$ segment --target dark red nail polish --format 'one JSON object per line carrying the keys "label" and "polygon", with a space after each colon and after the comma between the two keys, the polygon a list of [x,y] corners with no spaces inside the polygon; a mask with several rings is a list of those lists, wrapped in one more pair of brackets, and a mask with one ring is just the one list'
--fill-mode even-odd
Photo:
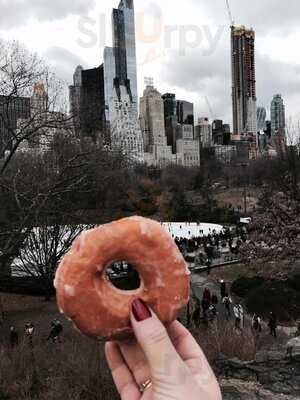
{"label": "dark red nail polish", "polygon": [[146,304],[140,299],[135,299],[132,303],[132,310],[134,317],[135,318],[137,322],[139,322],[143,321],[152,317],[151,312]]}

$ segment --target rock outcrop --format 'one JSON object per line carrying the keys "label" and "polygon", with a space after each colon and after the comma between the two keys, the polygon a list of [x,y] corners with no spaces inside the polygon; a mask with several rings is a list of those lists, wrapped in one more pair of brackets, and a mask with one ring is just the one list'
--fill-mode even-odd
{"label": "rock outcrop", "polygon": [[229,360],[221,356],[216,364],[216,371],[222,388],[224,400],[300,400],[300,355],[296,353],[293,357],[289,357],[283,352],[269,351],[271,352],[259,352],[254,360],[249,362],[244,362],[237,359],[233,359]]}

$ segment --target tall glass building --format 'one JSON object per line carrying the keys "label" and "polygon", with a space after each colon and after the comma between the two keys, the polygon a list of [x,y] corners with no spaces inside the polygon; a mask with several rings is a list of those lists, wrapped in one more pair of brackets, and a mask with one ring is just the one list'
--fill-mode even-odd
{"label": "tall glass building", "polygon": [[285,108],[284,101],[281,95],[280,94],[275,94],[271,103],[271,128],[272,136],[273,136],[278,134],[285,135]]}
{"label": "tall glass building", "polygon": [[258,132],[263,131],[266,129],[266,111],[265,107],[257,107],[257,130]]}
{"label": "tall glass building", "polygon": [[183,124],[194,125],[194,107],[193,103],[187,102],[188,101],[177,100],[177,117],[178,123]]}
{"label": "tall glass building", "polygon": [[109,124],[112,147],[120,149],[129,156],[139,161],[143,161],[143,142],[142,133],[139,125],[138,116],[137,72],[135,33],[135,21],[133,0],[121,0],[117,9],[113,9],[112,16],[113,48],[107,47],[104,50],[104,75],[106,120]]}
{"label": "tall glass building", "polygon": [[73,85],[69,86],[70,108],[76,133],[78,137],[91,137],[96,142],[100,139],[105,142],[110,141],[106,136],[105,110],[104,87],[104,71],[103,64],[99,67],[85,70],[80,66],[77,67],[73,76]]}
{"label": "tall glass building", "polygon": [[25,119],[30,118],[31,114],[31,99],[28,97],[20,97],[8,96],[0,95],[0,159],[4,157],[6,151],[11,151],[15,140],[15,134],[17,129],[17,125],[18,119]]}

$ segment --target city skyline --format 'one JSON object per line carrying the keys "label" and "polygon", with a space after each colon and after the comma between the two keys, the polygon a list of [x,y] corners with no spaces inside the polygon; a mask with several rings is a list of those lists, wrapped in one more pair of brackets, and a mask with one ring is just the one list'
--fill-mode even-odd
{"label": "city skyline", "polygon": [[[196,117],[207,116],[212,119],[204,97],[207,96],[212,105],[213,117],[222,119],[231,123],[230,40],[230,29],[225,4],[213,2],[209,5],[204,2],[197,3],[190,0],[187,15],[180,18],[180,3],[172,2],[173,7],[166,12],[171,3],[160,5],[156,2],[150,2],[142,0],[136,5],[137,13],[144,12],[146,23],[150,22],[154,12],[162,14],[164,27],[181,23],[184,28],[189,21],[193,24],[198,20],[198,25],[203,31],[204,23],[214,35],[220,24],[224,25],[224,29],[214,52],[210,55],[203,56],[201,46],[194,49],[188,48],[184,56],[179,56],[176,47],[176,38],[172,48],[166,50],[164,54],[154,62],[143,64],[143,58],[154,44],[147,45],[138,37],[137,46],[139,98],[142,94],[144,76],[154,76],[157,88],[162,92],[175,92],[178,97],[194,102]],[[111,7],[116,7],[118,3],[97,4],[98,9],[94,8],[92,0],[84,5],[79,1],[74,1],[71,7],[58,15],[54,13],[55,2],[47,5],[49,13],[44,13],[39,23],[34,20],[34,16],[41,18],[41,10],[31,7],[29,2],[22,24],[17,19],[7,28],[8,19],[4,20],[5,31],[0,31],[1,36],[8,39],[20,39],[31,50],[36,50],[44,54],[45,58],[56,66],[58,74],[70,83],[75,66],[82,63],[84,68],[90,68],[103,62],[102,48],[99,43],[88,49],[78,46],[77,41],[80,36],[78,29],[78,15],[88,14],[92,19],[101,14],[106,15],[106,25],[111,27],[110,18]],[[257,104],[264,106],[269,110],[270,101],[275,93],[281,93],[285,100],[288,116],[298,113],[297,107],[300,90],[299,67],[300,62],[294,54],[292,47],[300,33],[297,27],[295,4],[287,10],[280,8],[282,19],[291,21],[290,26],[282,24],[276,25],[280,21],[276,11],[267,25],[263,23],[261,15],[253,11],[268,9],[268,1],[262,6],[255,1],[248,15],[236,1],[232,1],[232,9],[236,24],[244,24],[256,30],[257,80]],[[105,44],[110,44],[110,39],[107,35]],[[279,43],[281,52],[276,51]],[[2,18],[6,15],[4,6]],[[46,34],[51,29],[52,35]],[[99,29],[96,22],[95,30]]]}

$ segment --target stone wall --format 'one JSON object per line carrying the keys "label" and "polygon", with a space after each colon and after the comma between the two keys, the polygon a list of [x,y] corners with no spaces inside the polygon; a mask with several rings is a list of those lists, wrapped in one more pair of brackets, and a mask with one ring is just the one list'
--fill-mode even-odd
{"label": "stone wall", "polygon": [[230,360],[220,357],[216,364],[216,372],[222,388],[223,396],[223,400],[293,400],[300,399],[300,354],[294,355],[293,358],[287,357],[284,351],[280,352],[274,351],[269,352],[259,352],[254,361],[248,362],[244,362],[237,359]]}

